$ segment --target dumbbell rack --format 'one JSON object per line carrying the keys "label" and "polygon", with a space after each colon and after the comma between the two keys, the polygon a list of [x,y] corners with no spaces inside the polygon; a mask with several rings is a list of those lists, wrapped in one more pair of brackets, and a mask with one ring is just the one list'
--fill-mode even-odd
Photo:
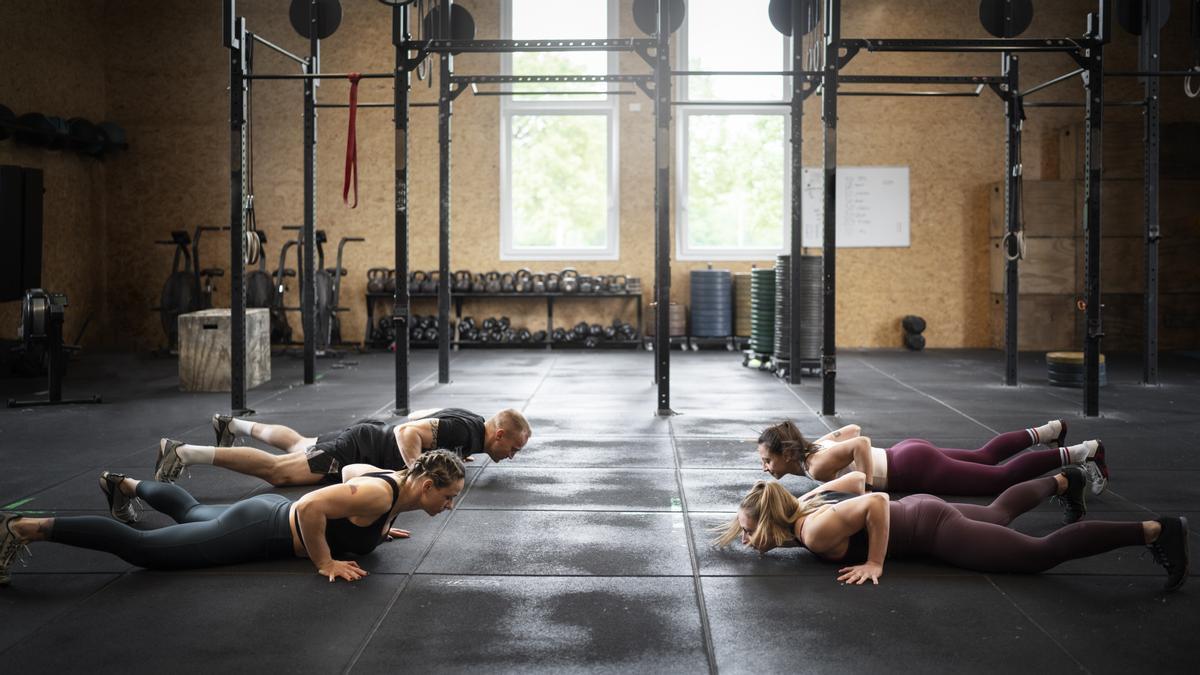
{"label": "dumbbell rack", "polygon": [[[461,320],[464,300],[475,298],[484,299],[533,299],[538,298],[546,300],[546,328],[547,338],[542,342],[517,342],[505,343],[461,340],[455,330],[451,344],[456,348],[469,347],[504,348],[508,347],[558,349],[585,349],[581,343],[556,343],[552,341],[554,309],[557,300],[623,298],[636,300],[637,339],[615,339],[602,341],[597,348],[639,348],[642,344],[643,322],[643,312],[640,293],[623,291],[583,292],[566,293],[562,292],[451,292],[454,309],[454,324]],[[374,305],[376,300],[393,298],[393,294],[388,292],[366,292],[366,315],[367,329],[364,335],[364,346],[374,324]],[[437,299],[437,293],[411,292],[410,297],[415,299],[424,298]],[[437,342],[413,341],[413,346],[434,346]]]}

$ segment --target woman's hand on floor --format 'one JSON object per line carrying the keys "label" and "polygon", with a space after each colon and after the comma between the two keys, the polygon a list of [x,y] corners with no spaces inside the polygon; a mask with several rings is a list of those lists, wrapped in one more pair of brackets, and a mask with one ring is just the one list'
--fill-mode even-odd
{"label": "woman's hand on floor", "polygon": [[410,531],[394,528],[389,528],[387,535],[387,540],[389,541],[400,538],[410,538],[411,534]]}
{"label": "woman's hand on floor", "polygon": [[332,582],[339,577],[348,581],[354,581],[363,578],[369,574],[354,561],[346,561],[332,560],[321,566],[318,571],[322,575],[328,577],[329,581]]}
{"label": "woman's hand on floor", "polygon": [[878,579],[882,574],[883,566],[876,563],[867,562],[863,564],[854,566],[841,568],[839,571],[840,575],[837,581],[848,584],[862,584],[869,579],[876,585],[878,585]]}

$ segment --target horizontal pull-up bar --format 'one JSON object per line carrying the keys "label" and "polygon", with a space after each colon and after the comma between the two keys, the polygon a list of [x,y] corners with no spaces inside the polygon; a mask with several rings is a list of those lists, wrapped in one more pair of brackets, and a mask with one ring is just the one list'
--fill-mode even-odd
{"label": "horizontal pull-up bar", "polygon": [[1181,71],[1126,71],[1104,72],[1103,75],[1107,77],[1179,77],[1200,76],[1200,70],[1185,70]]}
{"label": "horizontal pull-up bar", "polygon": [[496,91],[473,91],[473,95],[478,96],[516,96],[539,95],[634,95],[636,92],[624,90],[609,90],[605,91]]}
{"label": "horizontal pull-up bar", "polygon": [[[1067,108],[1082,108],[1085,104],[1081,103],[1061,102],[1026,102],[1022,106],[1027,107]],[[1116,102],[1104,102],[1103,107],[1144,107],[1145,101],[1118,101]]]}
{"label": "horizontal pull-up bar", "polygon": [[[321,73],[307,74],[283,74],[249,75],[246,79],[259,80],[299,80],[322,79],[348,79],[351,73]],[[395,73],[361,73],[357,76],[362,79],[390,79],[395,77]]]}
{"label": "horizontal pull-up bar", "polygon": [[247,35],[257,42],[293,60],[302,65],[308,66],[309,61],[307,58],[300,57],[285,49],[253,33],[247,31]]}
{"label": "horizontal pull-up bar", "polygon": [[[772,71],[724,71],[702,70],[674,70],[670,72],[672,76],[791,76],[795,72],[790,70]],[[820,75],[819,71],[802,71],[802,74]]]}
{"label": "horizontal pull-up bar", "polygon": [[[871,96],[894,97],[979,97],[983,89],[983,85],[979,85],[974,91],[956,92],[920,91],[911,92],[895,91],[896,92],[886,91],[839,91],[837,96]],[[817,95],[823,95],[820,91]]]}
{"label": "horizontal pull-up bar", "polygon": [[543,40],[445,40],[405,41],[400,44],[401,49],[429,52],[511,52],[534,51],[632,51],[640,49],[653,49],[658,45],[657,39],[644,39],[624,38],[622,39]]}
{"label": "horizontal pull-up bar", "polygon": [[682,106],[684,105],[702,107],[703,106],[741,106],[745,107],[762,106],[791,106],[791,101],[707,101],[685,100],[673,100],[670,105],[677,106]]}
{"label": "horizontal pull-up bar", "polygon": [[1007,83],[1007,78],[1002,76],[915,76],[901,75],[897,76],[881,75],[838,75],[838,81],[849,83],[892,84],[964,84],[968,85],[993,84]]}
{"label": "horizontal pull-up bar", "polygon": [[864,48],[870,51],[947,52],[1063,52],[1075,51],[1085,47],[1089,41],[1069,39],[1048,39],[1026,38],[943,40],[927,39],[878,39],[844,38],[838,41],[840,47],[853,47]]}
{"label": "horizontal pull-up bar", "polygon": [[589,83],[604,82],[627,83],[648,82],[653,80],[653,75],[568,75],[546,76],[508,75],[454,75],[450,77],[450,83],[475,84],[528,83]]}
{"label": "horizontal pull-up bar", "polygon": [[[395,103],[357,103],[356,108],[395,108]],[[317,103],[314,107],[321,108],[341,108],[343,109],[351,107],[347,104],[341,103]],[[436,107],[440,104],[429,102],[423,102],[419,103],[409,103],[408,107],[420,108],[427,107]]]}

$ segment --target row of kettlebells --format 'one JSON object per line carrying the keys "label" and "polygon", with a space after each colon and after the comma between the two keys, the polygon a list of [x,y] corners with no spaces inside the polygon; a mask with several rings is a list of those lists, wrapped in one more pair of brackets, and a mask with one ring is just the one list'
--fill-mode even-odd
{"label": "row of kettlebells", "polygon": [[[581,275],[573,268],[567,268],[559,272],[537,273],[523,268],[515,272],[492,271],[484,273],[473,273],[467,269],[454,272],[450,279],[450,289],[456,293],[486,293],[490,294],[511,293],[641,293],[640,280],[622,274],[593,276]],[[371,293],[394,293],[396,288],[395,270],[377,267],[368,269],[367,291]],[[409,274],[408,285],[409,293],[433,294],[437,292],[440,276],[438,271],[414,271]]]}

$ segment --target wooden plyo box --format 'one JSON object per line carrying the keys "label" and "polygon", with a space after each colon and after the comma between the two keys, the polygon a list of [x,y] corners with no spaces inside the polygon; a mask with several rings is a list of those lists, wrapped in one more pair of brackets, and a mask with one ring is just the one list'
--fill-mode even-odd
{"label": "wooden plyo box", "polygon": [[[182,314],[178,317],[179,343],[179,366],[180,388],[184,391],[231,391],[230,311],[227,307]],[[251,308],[246,310],[246,362],[245,375],[247,388],[252,388],[270,380],[271,366],[269,311],[265,308]]]}

